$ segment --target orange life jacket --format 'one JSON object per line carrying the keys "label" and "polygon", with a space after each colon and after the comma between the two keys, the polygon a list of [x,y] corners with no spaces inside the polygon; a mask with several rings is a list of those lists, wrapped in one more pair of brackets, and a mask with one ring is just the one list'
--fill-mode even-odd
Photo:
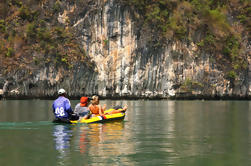
{"label": "orange life jacket", "polygon": [[[92,103],[89,107],[89,108],[92,113],[92,114],[99,115],[99,106],[97,105],[92,105]],[[101,108],[102,113],[103,111],[103,109]]]}

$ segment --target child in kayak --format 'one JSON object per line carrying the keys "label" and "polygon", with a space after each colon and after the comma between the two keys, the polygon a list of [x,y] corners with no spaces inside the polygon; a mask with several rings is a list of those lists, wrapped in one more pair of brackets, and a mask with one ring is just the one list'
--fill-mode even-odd
{"label": "child in kayak", "polygon": [[99,116],[103,116],[104,114],[104,110],[106,109],[106,105],[103,106],[103,108],[100,104],[99,106],[99,97],[97,96],[93,96],[92,99],[91,103],[88,108],[89,108],[92,114],[92,115]]}
{"label": "child in kayak", "polygon": [[92,102],[89,106],[89,108],[92,114],[94,114],[96,116],[101,116],[105,115],[109,114],[108,115],[117,113],[124,112],[127,110],[127,106],[126,104],[123,108],[120,106],[116,106],[110,111],[106,113],[103,112],[106,110],[106,104],[102,107],[103,106],[99,105],[99,100],[98,96],[93,96],[92,98]]}

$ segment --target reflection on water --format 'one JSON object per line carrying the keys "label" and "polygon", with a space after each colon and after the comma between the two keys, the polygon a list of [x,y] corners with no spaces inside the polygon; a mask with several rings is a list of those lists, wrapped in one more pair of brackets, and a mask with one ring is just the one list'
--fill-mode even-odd
{"label": "reflection on water", "polygon": [[[108,162],[113,162],[118,159],[116,159],[113,157],[122,155],[127,152],[126,151],[123,147],[124,133],[124,122],[113,122],[115,123],[95,124],[89,124],[88,126],[84,125],[79,126],[79,151],[84,155],[88,155],[90,160],[89,162],[91,163]],[[122,165],[123,161],[124,160],[118,160]],[[102,161],[100,158],[102,155]]]}
{"label": "reflection on water", "polygon": [[55,144],[55,149],[59,152],[58,159],[58,164],[60,165],[64,165],[65,161],[64,160],[68,158],[70,154],[70,142],[72,138],[73,134],[72,130],[72,126],[67,124],[55,124],[53,128],[53,134],[52,134],[54,138]]}
{"label": "reflection on water", "polygon": [[[119,145],[119,140],[121,140],[123,135],[123,122],[113,122],[115,123],[97,124],[93,124],[89,125],[89,134],[90,142],[89,142],[91,146],[90,150],[90,154],[94,154],[103,155],[104,157],[105,158],[115,154],[113,153],[119,153],[120,148]],[[96,153],[91,153],[94,152]],[[97,151],[98,149],[98,153]]]}
{"label": "reflection on water", "polygon": [[70,146],[70,140],[72,136],[72,132],[69,125],[55,125],[54,128],[53,135],[55,138],[54,137],[55,142],[55,146],[56,150],[58,150],[60,152],[65,153],[65,150],[69,148]]}
{"label": "reflection on water", "polygon": [[87,135],[87,133],[86,126],[80,126],[79,129],[79,133],[80,131],[79,136],[79,145],[80,153],[84,154],[87,150],[87,144],[89,141]]}
{"label": "reflection on water", "polygon": [[[124,130],[124,121],[119,121],[117,122],[100,124],[100,123],[93,124],[65,125],[58,124],[54,125],[52,134],[54,138],[55,146],[55,150],[59,151],[58,158],[58,164],[63,165],[68,162],[72,152],[71,149],[74,148],[82,154],[82,157],[89,156],[85,159],[89,161],[89,165],[92,163],[99,163],[100,161],[105,162],[113,162],[115,161],[121,164],[124,162],[126,163],[129,161],[122,158],[121,160],[115,159],[114,156],[119,155],[119,156],[127,153],[128,149],[128,145],[123,142],[126,141]],[[100,160],[100,156],[102,156],[102,160]]]}

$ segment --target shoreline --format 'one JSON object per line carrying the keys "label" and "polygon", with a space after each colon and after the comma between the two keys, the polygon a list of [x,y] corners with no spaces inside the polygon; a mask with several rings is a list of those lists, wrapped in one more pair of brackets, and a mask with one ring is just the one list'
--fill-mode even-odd
{"label": "shoreline", "polygon": [[[99,96],[100,98],[100,100],[251,100],[251,96],[231,96],[227,95],[223,96],[219,96],[215,95],[216,96],[196,95],[188,95],[190,96],[182,95],[178,95],[176,96],[168,97],[152,96],[148,97],[144,96]],[[40,97],[36,96],[1,96],[0,94],[0,100],[30,100],[34,99],[47,100],[53,100],[57,98],[57,96],[44,96]],[[81,98],[81,96],[65,96],[71,100],[77,100]],[[85,96],[90,97],[93,95],[82,95]]]}

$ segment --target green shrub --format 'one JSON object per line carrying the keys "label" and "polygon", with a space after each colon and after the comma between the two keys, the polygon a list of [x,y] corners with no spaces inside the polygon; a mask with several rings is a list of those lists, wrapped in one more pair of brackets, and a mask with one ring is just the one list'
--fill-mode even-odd
{"label": "green shrub", "polygon": [[36,29],[37,31],[37,35],[38,39],[49,42],[51,41],[51,34],[49,30],[45,28],[38,28]]}
{"label": "green shrub", "polygon": [[52,10],[53,8],[53,13],[56,13],[61,11],[61,5],[59,1],[57,0],[54,4]]}
{"label": "green shrub", "polygon": [[248,15],[251,15],[251,7],[247,7],[249,8],[246,8],[246,11]]}
{"label": "green shrub", "polygon": [[248,17],[245,15],[241,14],[237,16],[237,17],[242,24],[244,24],[248,22]]}
{"label": "green shrub", "polygon": [[180,27],[179,25],[175,31],[175,35],[176,35],[178,39],[182,40],[185,39],[187,31],[185,27],[182,25],[180,25]]}
{"label": "green shrub", "polygon": [[231,72],[230,70],[227,74],[227,78],[231,80],[235,80],[237,77],[237,76],[236,72],[232,70]]}
{"label": "green shrub", "polygon": [[10,57],[14,55],[14,49],[12,48],[8,48],[7,50],[6,57]]}
{"label": "green shrub", "polygon": [[35,65],[39,65],[39,59],[35,57],[33,60],[35,64]]}
{"label": "green shrub", "polygon": [[20,8],[19,9],[19,17],[20,17],[24,20],[31,20],[32,16],[30,11],[27,7],[23,6]]}
{"label": "green shrub", "polygon": [[176,38],[180,40],[184,39],[186,36],[187,31],[185,26],[181,23],[180,22],[180,17],[182,16],[178,15],[173,15],[175,16],[170,17],[168,21],[167,27],[174,32]]}
{"label": "green shrub", "polygon": [[31,10],[27,7],[23,5],[20,9],[19,7],[19,17],[23,19],[24,20],[29,20],[27,21],[31,22],[38,19],[39,16],[41,11],[35,10],[33,11]]}
{"label": "green shrub", "polygon": [[207,45],[214,45],[216,41],[215,36],[209,33],[208,33],[204,39],[204,40]]}
{"label": "green shrub", "polygon": [[21,7],[22,6],[22,2],[18,0],[10,0],[12,1],[8,3],[11,5],[14,5],[18,7]]}
{"label": "green shrub", "polygon": [[29,23],[27,26],[26,30],[27,36],[31,38],[35,38],[37,33],[36,27],[34,23]]}
{"label": "green shrub", "polygon": [[239,21],[243,24],[249,24],[250,23],[249,19],[250,20],[251,11],[251,7],[245,7],[247,8],[243,8],[240,12],[241,13],[238,13],[237,19],[239,19]]}
{"label": "green shrub", "polygon": [[197,43],[197,47],[198,46],[206,50],[208,50],[212,49],[212,47],[214,48],[217,42],[216,37],[213,35],[209,33],[207,33],[205,37],[199,42]]}
{"label": "green shrub", "polygon": [[107,46],[109,42],[109,40],[108,39],[104,39],[103,41],[105,46]]}
{"label": "green shrub", "polygon": [[67,63],[67,61],[66,57],[62,57],[61,60],[61,62],[66,63]]}
{"label": "green shrub", "polygon": [[57,28],[56,26],[53,32],[55,36],[56,34],[56,37],[60,40],[64,40],[70,37],[70,34],[67,33],[63,27],[61,27],[57,26]]}
{"label": "green shrub", "polygon": [[205,46],[204,40],[202,40],[196,44],[198,45],[196,46],[203,47]]}
{"label": "green shrub", "polygon": [[42,27],[46,27],[46,21],[44,20],[39,20],[39,26]]}
{"label": "green shrub", "polygon": [[238,40],[235,36],[230,36],[226,38],[226,41],[223,47],[223,53],[226,57],[227,56],[231,58],[231,61],[235,61],[234,60],[238,55],[240,50],[239,46],[240,48],[240,44]]}
{"label": "green shrub", "polygon": [[4,20],[0,20],[0,32],[4,33],[6,30],[5,21]]}
{"label": "green shrub", "polygon": [[189,78],[185,80],[183,84],[182,84],[180,88],[183,90],[187,91],[188,92],[196,89],[200,89],[200,90],[204,87],[202,83],[195,81],[193,81]]}
{"label": "green shrub", "polygon": [[205,15],[208,10],[210,10],[210,2],[207,0],[192,0],[191,3],[193,7],[195,12],[201,15]]}
{"label": "green shrub", "polygon": [[208,15],[205,16],[208,22],[209,27],[210,26],[212,25],[213,28],[216,28],[224,31],[228,31],[230,28],[230,26],[228,22],[227,21],[226,17],[220,10],[216,9],[214,10],[209,10]]}

